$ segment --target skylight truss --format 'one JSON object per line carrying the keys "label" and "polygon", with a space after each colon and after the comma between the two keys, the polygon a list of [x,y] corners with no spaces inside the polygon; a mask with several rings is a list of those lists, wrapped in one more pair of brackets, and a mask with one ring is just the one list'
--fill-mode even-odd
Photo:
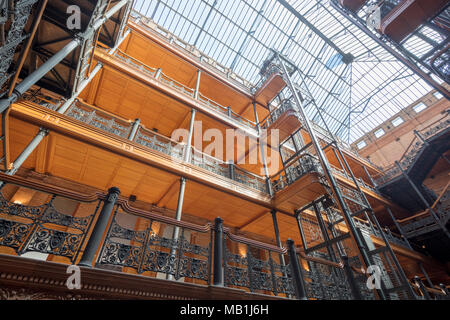
{"label": "skylight truss", "polygon": [[[294,80],[300,82],[303,77],[317,103],[322,109],[330,129],[343,139],[351,143],[421,97],[429,92],[432,88],[334,9],[327,0],[278,1],[274,0],[135,0],[134,9],[189,43],[196,46],[199,50],[232,70],[252,83],[257,83],[261,65],[274,49],[285,55],[299,67],[300,73],[294,76]],[[354,58],[353,62],[347,65],[342,60],[342,54],[351,54]],[[315,116],[315,109],[307,110],[312,120],[319,121]]]}

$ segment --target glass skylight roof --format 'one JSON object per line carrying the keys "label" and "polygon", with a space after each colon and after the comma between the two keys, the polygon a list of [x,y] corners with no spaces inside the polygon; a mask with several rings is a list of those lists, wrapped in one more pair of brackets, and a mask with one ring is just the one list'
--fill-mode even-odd
{"label": "glass skylight roof", "polygon": [[[325,118],[331,130],[345,140],[351,143],[380,124],[430,91],[431,87],[422,80],[384,49],[331,7],[329,0],[303,0],[297,1],[250,0],[135,0],[134,9],[168,30],[254,84],[260,79],[258,73],[262,62],[269,56],[271,47],[287,56],[298,65],[302,75],[296,74],[293,80],[300,82],[300,76],[304,77],[310,91],[325,114]],[[342,60],[342,53],[354,55],[355,60],[347,66]],[[302,20],[284,6],[284,2],[302,16]],[[306,110],[313,119],[315,110]],[[331,41],[326,41],[318,35],[319,32]]]}

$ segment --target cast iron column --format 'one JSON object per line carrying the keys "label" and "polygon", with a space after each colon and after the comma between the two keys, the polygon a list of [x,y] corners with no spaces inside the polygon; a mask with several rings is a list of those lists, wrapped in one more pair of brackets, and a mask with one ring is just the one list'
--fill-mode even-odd
{"label": "cast iron column", "polygon": [[86,267],[92,267],[93,262],[97,251],[100,246],[103,235],[105,232],[115,204],[120,194],[120,189],[116,187],[111,187],[108,191],[104,204],[98,218],[82,256],[81,261],[77,264]]}
{"label": "cast iron column", "polygon": [[224,282],[222,264],[223,258],[223,220],[218,216],[215,220],[214,233],[214,251],[213,280],[213,284],[217,286],[224,286]]}
{"label": "cast iron column", "polygon": [[287,243],[290,260],[290,264],[291,266],[295,289],[297,298],[300,300],[307,300],[306,290],[302,271],[299,263],[297,254],[295,248],[294,241],[288,238]]}

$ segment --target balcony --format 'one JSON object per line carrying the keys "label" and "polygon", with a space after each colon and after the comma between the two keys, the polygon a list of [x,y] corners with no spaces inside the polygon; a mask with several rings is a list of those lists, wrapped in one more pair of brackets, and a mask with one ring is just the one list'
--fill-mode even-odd
{"label": "balcony", "polygon": [[404,1],[393,0],[389,1],[384,1],[381,7],[381,13],[382,19],[380,28],[380,32],[386,35],[396,42],[399,43],[415,30],[421,25],[437,14],[447,5],[448,1],[444,0],[426,1],[428,0],[418,0]]}
{"label": "balcony", "polygon": [[[83,288],[76,293],[106,298],[132,296],[139,299],[161,297],[176,299],[205,296],[210,292],[212,298],[237,297],[258,298],[296,298],[304,288],[308,299],[352,299],[355,294],[347,277],[352,276],[363,286],[365,282],[358,275],[357,270],[349,265],[306,256],[296,249],[293,242],[288,242],[289,250],[234,234],[217,218],[213,224],[198,225],[187,221],[179,221],[166,215],[161,215],[162,210],[154,206],[151,212],[134,207],[124,198],[118,195],[119,189],[110,189],[109,193],[84,194],[39,182],[31,182],[24,178],[1,175],[2,185],[0,198],[0,269],[13,262],[16,267],[7,271],[20,273],[12,277],[0,278],[1,286],[10,285],[9,280],[19,277],[25,282],[30,278],[27,265],[41,265],[34,272],[32,279],[46,276],[49,281],[38,283],[50,290],[71,291],[64,288],[65,282],[60,280],[60,273],[65,274],[64,265],[81,265],[83,275]],[[339,278],[330,282],[319,280],[328,274],[334,268]],[[293,273],[297,273],[307,265],[305,278],[294,278]],[[222,281],[216,276],[216,272],[221,272],[224,265]],[[213,284],[224,286],[221,290],[209,287]],[[93,265],[93,269],[84,268],[86,261]],[[136,280],[153,285],[142,287]],[[313,285],[320,290],[307,289]],[[100,279],[111,279],[107,284]],[[323,295],[323,289],[332,294]],[[45,271],[56,270],[52,275]],[[129,287],[123,292],[118,288]],[[137,286],[130,288],[130,283]]]}
{"label": "balcony", "polygon": [[[182,162],[184,158],[185,153],[189,153],[188,159],[188,163],[207,170],[211,173],[221,176],[263,193],[268,193],[266,179],[250,172],[231,163],[227,163],[219,159],[192,148],[187,148],[186,145],[173,140],[152,130],[148,129],[143,125],[139,124],[136,133],[132,141],[145,147],[169,156],[177,162]],[[85,103],[79,99],[76,99],[64,114],[86,124],[124,139],[128,139],[130,135],[133,125],[132,121],[124,119]],[[32,102],[55,111],[58,107],[56,100],[55,102],[38,96],[32,96],[28,95],[23,98]]]}
{"label": "balcony", "polygon": [[354,12],[356,12],[358,11],[365,5],[366,1],[367,0],[339,0],[340,5]]}
{"label": "balcony", "polygon": [[253,89],[255,100],[259,103],[264,106],[268,105],[285,87],[286,83],[283,78],[281,69],[279,65],[274,63],[272,61],[264,66],[261,71],[262,77]]}
{"label": "balcony", "polygon": [[[137,71],[142,72],[148,76],[156,80],[160,83],[175,90],[183,95],[195,100],[195,89],[186,86],[164,74],[161,69],[152,68],[128,55],[120,50],[116,50],[112,55],[114,57],[127,64]],[[231,123],[255,130],[257,124],[241,116],[235,112],[229,107],[225,107],[203,95],[201,92],[199,92],[197,101],[204,107],[214,113],[219,113],[222,117],[226,117]]]}
{"label": "balcony", "polygon": [[205,67],[215,74],[220,75],[220,77],[229,81],[235,86],[249,94],[251,86],[249,82],[235,73],[230,69],[222,65],[203,53],[193,46],[187,43],[163,27],[158,25],[148,18],[140,14],[139,12],[132,10],[130,16],[130,20],[135,24],[150,32],[150,34],[155,36],[164,41],[165,44],[176,50],[177,54],[184,58],[189,57],[185,60],[190,60],[200,66]]}

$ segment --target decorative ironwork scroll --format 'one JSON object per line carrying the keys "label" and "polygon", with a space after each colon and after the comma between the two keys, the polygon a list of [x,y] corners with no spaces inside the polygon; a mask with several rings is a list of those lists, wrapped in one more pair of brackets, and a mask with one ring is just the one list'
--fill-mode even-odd
{"label": "decorative ironwork scroll", "polygon": [[224,277],[226,286],[231,286],[248,288],[252,292],[258,291],[274,293],[274,295],[283,294],[287,296],[291,295],[295,295],[291,273],[291,268],[289,264],[282,265],[284,263],[278,262],[273,258],[278,254],[266,249],[255,248],[247,244],[245,255],[241,253],[234,253],[227,245],[227,236],[224,234]]}
{"label": "decorative ironwork scroll", "polygon": [[100,204],[100,200],[94,213],[90,215],[82,217],[74,217],[60,212],[54,207],[53,202],[56,197],[54,194],[51,198],[50,201],[39,206],[29,206],[8,201],[0,191],[0,245],[12,248],[19,256],[27,252],[37,252],[67,257],[73,264],[76,260],[79,252],[86,238],[88,231]]}
{"label": "decorative ironwork scroll", "polygon": [[[178,238],[167,238],[158,234],[153,224],[162,224],[156,220],[142,218],[149,226],[143,230],[134,230],[121,226],[118,222],[118,217],[131,216],[133,215],[123,212],[118,213],[117,209],[103,245],[97,265],[112,265],[132,268],[139,274],[149,271],[173,276],[177,280],[183,277],[202,280],[210,284],[211,272],[211,246],[212,242],[209,236],[209,246],[203,246],[191,243],[186,237],[187,228],[182,228]],[[165,227],[177,227],[173,225],[165,224]]]}

